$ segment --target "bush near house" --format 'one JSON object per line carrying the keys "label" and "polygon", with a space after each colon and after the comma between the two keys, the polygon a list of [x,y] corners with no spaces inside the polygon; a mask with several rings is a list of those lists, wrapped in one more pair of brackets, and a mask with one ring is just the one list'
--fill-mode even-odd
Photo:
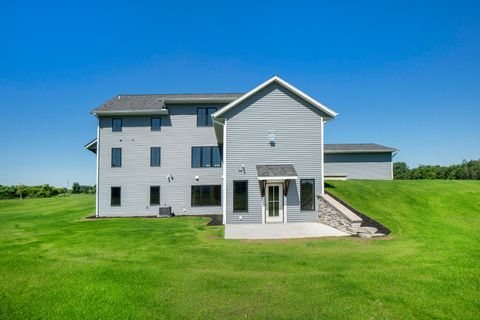
{"label": "bush near house", "polygon": [[407,164],[403,162],[395,162],[393,165],[394,175],[394,179],[406,180],[409,179],[439,179],[462,180],[480,180],[480,160],[473,160],[467,161],[465,160],[460,164],[448,166],[430,165],[421,165],[416,168],[409,168]]}

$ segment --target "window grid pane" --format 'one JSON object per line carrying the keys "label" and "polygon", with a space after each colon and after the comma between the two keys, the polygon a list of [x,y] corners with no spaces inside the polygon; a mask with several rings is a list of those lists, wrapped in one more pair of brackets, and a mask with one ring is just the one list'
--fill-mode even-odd
{"label": "window grid pane", "polygon": [[217,147],[212,147],[212,166],[215,167],[221,167],[221,156],[220,149],[217,145]]}
{"label": "window grid pane", "polygon": [[307,211],[311,211],[315,209],[315,205],[314,201],[315,197],[315,187],[314,189],[315,180],[313,179],[301,179],[300,181],[301,187],[300,185],[301,197],[301,210]]}
{"label": "window grid pane", "polygon": [[111,187],[111,206],[120,206],[121,204],[121,187]]}
{"label": "window grid pane", "polygon": [[161,129],[161,118],[151,118],[151,131],[160,131]]}
{"label": "window grid pane", "polygon": [[161,148],[159,147],[151,147],[151,167],[155,167],[160,166],[161,162],[160,158],[161,156]]}
{"label": "window grid pane", "polygon": [[150,205],[160,205],[160,186],[151,186],[150,189]]}
{"label": "window grid pane", "polygon": [[192,147],[192,168],[196,168],[201,167],[201,147]]}
{"label": "window grid pane", "polygon": [[111,151],[111,167],[121,167],[122,163],[122,155],[121,148],[112,148]]}
{"label": "window grid pane", "polygon": [[191,186],[191,206],[221,206],[221,185],[202,185],[200,186]]}
{"label": "window grid pane", "polygon": [[222,167],[222,148],[218,146],[207,146],[205,147],[192,147],[191,166],[192,168],[207,167]]}
{"label": "window grid pane", "polygon": [[115,132],[121,132],[122,130],[122,119],[120,118],[113,118],[112,121],[112,131]]}
{"label": "window grid pane", "polygon": [[248,182],[246,181],[234,181],[233,192],[233,211],[236,212],[247,212],[248,210]]}
{"label": "window grid pane", "polygon": [[211,147],[202,147],[202,167],[211,167]]}
{"label": "window grid pane", "polygon": [[205,108],[197,108],[197,126],[205,126],[207,125],[206,121],[207,109]]}

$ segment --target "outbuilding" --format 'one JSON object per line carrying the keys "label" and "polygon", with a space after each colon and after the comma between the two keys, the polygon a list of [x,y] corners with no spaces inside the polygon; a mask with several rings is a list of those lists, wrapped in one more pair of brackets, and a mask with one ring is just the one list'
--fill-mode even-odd
{"label": "outbuilding", "polygon": [[390,180],[393,179],[393,158],[398,151],[394,148],[372,143],[361,143],[359,144],[324,144],[324,162],[325,180],[368,179]]}

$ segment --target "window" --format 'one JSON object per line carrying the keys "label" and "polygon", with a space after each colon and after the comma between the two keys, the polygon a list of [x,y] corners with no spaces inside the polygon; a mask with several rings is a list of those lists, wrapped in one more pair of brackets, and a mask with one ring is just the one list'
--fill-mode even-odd
{"label": "window", "polygon": [[122,165],[122,149],[120,148],[112,148],[111,151],[111,167],[121,167]]}
{"label": "window", "polygon": [[121,187],[111,187],[111,206],[121,206]]}
{"label": "window", "polygon": [[248,181],[244,180],[246,181],[233,181],[233,211],[236,212],[247,212],[248,210]]}
{"label": "window", "polygon": [[211,115],[217,111],[217,108],[197,108],[197,126],[213,126],[213,123]]}
{"label": "window", "polygon": [[122,119],[120,118],[113,118],[112,121],[112,131],[115,132],[121,132],[122,130]]}
{"label": "window", "polygon": [[301,179],[300,181],[301,203],[301,210],[307,211],[311,211],[315,209],[314,198],[315,200],[315,180],[313,179]]}
{"label": "window", "polygon": [[151,151],[150,164],[151,167],[159,167],[161,163],[161,148],[159,147],[151,147]]}
{"label": "window", "polygon": [[160,205],[160,186],[150,186],[150,205]]}
{"label": "window", "polygon": [[151,118],[151,131],[160,131],[161,129],[161,118]]}
{"label": "window", "polygon": [[198,186],[191,186],[191,207],[198,206],[221,206],[221,185],[200,185]]}
{"label": "window", "polygon": [[217,146],[209,146],[205,147],[192,147],[192,168],[205,167],[221,167],[221,158],[222,160],[221,151],[221,147]]}

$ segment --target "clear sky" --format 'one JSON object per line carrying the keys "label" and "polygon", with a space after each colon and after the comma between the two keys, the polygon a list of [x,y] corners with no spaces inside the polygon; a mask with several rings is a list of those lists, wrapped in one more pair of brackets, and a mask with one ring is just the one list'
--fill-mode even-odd
{"label": "clear sky", "polygon": [[480,159],[480,1],[339,1],[276,1],[201,1],[189,3],[185,1],[76,1],[3,1],[0,17],[0,134],[2,141],[0,156],[0,184],[51,184],[61,186],[77,181],[83,184],[95,184],[95,156],[82,147],[96,135],[96,121],[89,111],[118,93],[245,92],[273,75],[278,75],[338,112],[339,116],[326,126],[326,143],[374,142],[401,149],[395,160],[414,166],[421,164],[453,164],[463,159]]}

